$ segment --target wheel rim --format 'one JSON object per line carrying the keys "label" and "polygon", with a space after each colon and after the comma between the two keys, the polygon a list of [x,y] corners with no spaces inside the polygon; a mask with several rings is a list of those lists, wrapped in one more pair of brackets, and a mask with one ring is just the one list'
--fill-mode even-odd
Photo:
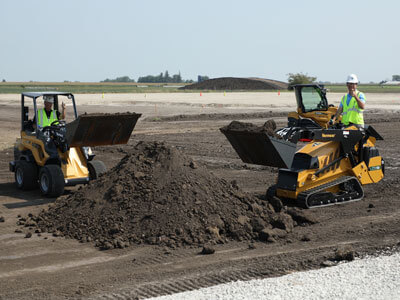
{"label": "wheel rim", "polygon": [[43,173],[40,179],[40,183],[42,191],[46,194],[49,188],[49,179],[47,175],[48,174]]}
{"label": "wheel rim", "polygon": [[22,172],[21,168],[17,168],[16,173],[16,180],[18,185],[21,186],[23,185],[23,170]]}

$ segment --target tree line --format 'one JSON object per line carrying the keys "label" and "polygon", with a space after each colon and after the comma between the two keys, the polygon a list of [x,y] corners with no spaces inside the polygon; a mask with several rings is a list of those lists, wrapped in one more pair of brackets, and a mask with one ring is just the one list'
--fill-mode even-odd
{"label": "tree line", "polygon": [[[137,82],[140,83],[192,83],[195,81],[191,80],[183,80],[181,76],[180,71],[178,74],[174,74],[170,77],[168,70],[164,72],[166,73],[161,72],[159,75],[152,76],[154,75],[149,75],[141,77],[139,77]],[[108,78],[100,82],[135,82],[135,80],[130,78],[129,76],[121,76],[123,77],[118,77],[114,79],[108,79]]]}

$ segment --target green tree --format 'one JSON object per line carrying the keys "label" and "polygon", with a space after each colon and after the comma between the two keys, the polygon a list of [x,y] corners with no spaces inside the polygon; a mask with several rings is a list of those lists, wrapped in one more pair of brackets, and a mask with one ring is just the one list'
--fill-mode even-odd
{"label": "green tree", "polygon": [[162,81],[166,83],[170,82],[170,79],[172,78],[170,78],[168,70],[166,70],[164,74],[164,81]]}
{"label": "green tree", "polygon": [[315,82],[317,78],[316,77],[308,76],[308,73],[304,74],[300,72],[301,73],[291,73],[287,74],[288,77],[289,89],[292,89],[292,86],[298,84],[306,84],[313,83]]}
{"label": "green tree", "polygon": [[173,75],[172,80],[172,82],[177,83],[181,83],[182,81],[182,79],[180,73],[178,74]]}
{"label": "green tree", "polygon": [[100,82],[135,82],[135,80],[133,79],[131,79],[127,76],[121,76],[123,77],[118,77],[115,79],[108,79],[108,78],[103,81]]}
{"label": "green tree", "polygon": [[169,74],[168,70],[167,70],[164,75],[162,72],[157,76],[148,75],[148,76],[139,77],[138,80],[139,83],[179,83],[183,82],[180,72],[177,74],[172,75],[172,78]]}
{"label": "green tree", "polygon": [[400,81],[400,75],[392,75],[392,81]]}

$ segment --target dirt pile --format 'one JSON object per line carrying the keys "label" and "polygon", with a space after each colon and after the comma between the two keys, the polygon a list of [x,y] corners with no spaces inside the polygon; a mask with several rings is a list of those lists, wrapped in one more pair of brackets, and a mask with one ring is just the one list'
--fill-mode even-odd
{"label": "dirt pile", "polygon": [[284,237],[297,223],[290,215],[283,212],[275,212],[272,206],[266,202],[240,191],[235,183],[229,183],[216,177],[174,148],[169,147],[162,143],[147,143],[141,142],[129,150],[127,155],[112,169],[96,180],[71,195],[58,198],[52,206],[34,219],[41,231],[51,232],[55,235],[78,239],[84,242],[94,241],[101,249],[119,248],[142,243],[163,245],[171,247],[179,247],[185,245],[202,245],[208,243],[224,243],[230,240],[246,240],[259,239],[272,242],[277,237]]}
{"label": "dirt pile", "polygon": [[179,89],[192,90],[284,90],[288,89],[288,84],[284,82],[274,80],[259,78],[245,78],[225,77],[221,77],[223,78],[218,78],[207,80],[182,87]]}
{"label": "dirt pile", "polygon": [[279,135],[275,133],[276,128],[276,124],[274,120],[270,119],[265,122],[262,126],[258,126],[252,123],[243,122],[237,121],[233,121],[228,125],[219,129],[223,132],[235,131],[246,132],[264,132],[268,134],[268,135],[279,139],[283,138]]}

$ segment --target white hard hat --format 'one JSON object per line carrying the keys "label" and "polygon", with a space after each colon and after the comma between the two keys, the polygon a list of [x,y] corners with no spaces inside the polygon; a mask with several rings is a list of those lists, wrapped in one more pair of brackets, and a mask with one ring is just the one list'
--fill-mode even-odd
{"label": "white hard hat", "polygon": [[359,82],[357,76],[355,74],[352,74],[348,75],[346,83],[354,83],[358,84]]}
{"label": "white hard hat", "polygon": [[50,103],[54,103],[54,99],[53,96],[45,95],[43,97],[44,101]]}

